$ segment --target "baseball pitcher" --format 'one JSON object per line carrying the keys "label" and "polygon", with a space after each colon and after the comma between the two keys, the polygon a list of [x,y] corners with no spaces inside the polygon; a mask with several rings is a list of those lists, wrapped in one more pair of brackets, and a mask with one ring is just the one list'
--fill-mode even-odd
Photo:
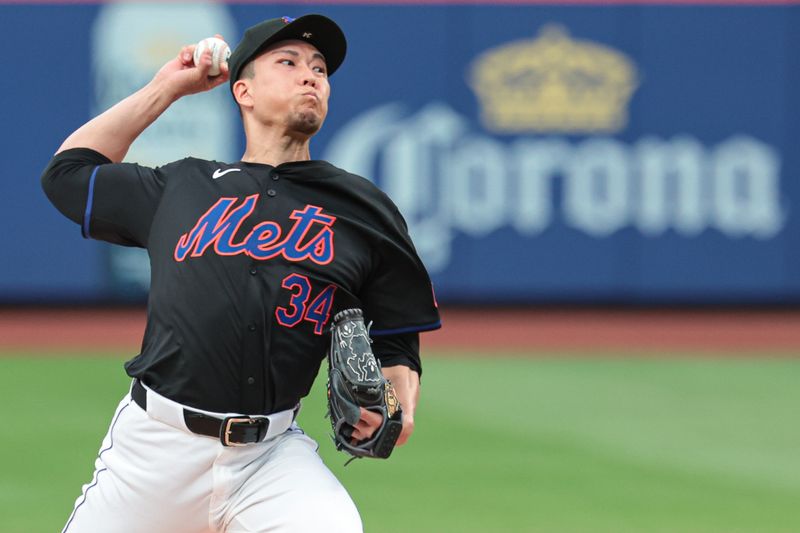
{"label": "baseball pitcher", "polygon": [[[321,15],[268,19],[248,29],[226,63],[206,49],[194,59],[195,46],[186,46],[141,89],[68,135],[42,175],[42,186],[55,207],[80,227],[84,237],[148,250],[152,277],[142,351],[124,366],[133,383],[115,413],[96,460],[93,478],[85,485],[63,530],[68,533],[183,533],[281,531],[304,532],[361,532],[360,516],[348,493],[320,460],[316,444],[295,423],[301,399],[307,395],[324,359],[328,358],[330,416],[337,447],[356,457],[387,457],[396,443],[404,444],[413,431],[420,376],[419,333],[441,327],[429,277],[409,237],[404,220],[390,199],[367,180],[310,156],[309,141],[327,118],[330,76],[342,65],[346,50],[345,36],[337,24]],[[176,100],[227,83],[241,114],[247,144],[240,161],[222,162],[187,158],[155,168],[122,162],[132,142]]]}

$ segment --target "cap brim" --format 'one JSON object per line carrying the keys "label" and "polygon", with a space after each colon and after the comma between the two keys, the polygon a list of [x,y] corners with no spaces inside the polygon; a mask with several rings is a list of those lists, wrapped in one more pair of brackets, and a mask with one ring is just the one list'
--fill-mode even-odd
{"label": "cap brim", "polygon": [[310,43],[318,49],[325,59],[328,76],[333,74],[343,62],[346,52],[346,39],[340,27],[330,19],[321,15],[311,14],[299,17],[286,25],[264,41],[243,63],[247,63],[269,47],[278,42],[288,40],[298,40]]}

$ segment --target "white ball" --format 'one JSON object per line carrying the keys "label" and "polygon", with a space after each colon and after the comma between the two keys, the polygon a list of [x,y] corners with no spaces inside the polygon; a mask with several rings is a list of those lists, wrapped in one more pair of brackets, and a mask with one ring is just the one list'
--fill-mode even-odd
{"label": "white ball", "polygon": [[226,42],[216,37],[210,37],[202,40],[196,45],[193,58],[195,65],[199,64],[201,55],[205,50],[210,49],[212,54],[212,64],[208,72],[208,76],[216,76],[220,74],[220,65],[222,61],[227,61],[231,54],[230,48]]}

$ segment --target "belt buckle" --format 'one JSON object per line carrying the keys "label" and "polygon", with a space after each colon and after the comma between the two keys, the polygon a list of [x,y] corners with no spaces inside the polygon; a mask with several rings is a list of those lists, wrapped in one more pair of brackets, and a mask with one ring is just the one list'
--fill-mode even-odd
{"label": "belt buckle", "polygon": [[256,434],[256,439],[252,442],[239,442],[230,440],[234,424],[243,424],[246,426],[250,426],[259,425],[263,422],[269,423],[267,419],[247,417],[226,417],[223,421],[221,428],[220,440],[224,446],[229,446],[234,447],[245,446],[260,441],[263,436],[260,432]]}

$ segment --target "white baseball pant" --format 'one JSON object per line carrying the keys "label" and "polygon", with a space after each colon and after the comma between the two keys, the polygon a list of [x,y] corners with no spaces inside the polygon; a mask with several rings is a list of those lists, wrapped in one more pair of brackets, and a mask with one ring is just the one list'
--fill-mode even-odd
{"label": "white baseball pant", "polygon": [[84,486],[62,533],[167,533],[322,532],[358,533],[362,531],[361,519],[350,495],[317,455],[317,444],[294,424],[286,432],[260,443],[239,447],[226,447],[218,440],[173,427],[151,417],[134,402],[128,393],[120,403],[96,460],[93,479]]}

